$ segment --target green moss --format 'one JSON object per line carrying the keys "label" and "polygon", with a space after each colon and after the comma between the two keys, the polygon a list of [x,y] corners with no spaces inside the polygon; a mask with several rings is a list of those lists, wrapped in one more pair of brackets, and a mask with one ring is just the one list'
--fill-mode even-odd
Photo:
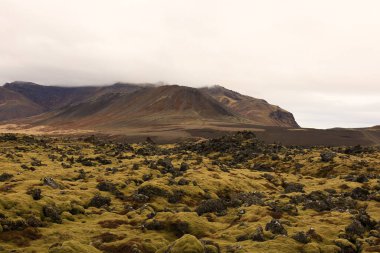
{"label": "green moss", "polygon": [[335,242],[334,243],[339,247],[343,249],[351,249],[356,251],[356,246],[352,243],[349,241],[345,239],[337,239],[333,241]]}
{"label": "green moss", "polygon": [[332,245],[320,245],[321,251],[323,253],[337,253],[341,252],[340,248],[338,246]]}
{"label": "green moss", "polygon": [[219,253],[219,251],[217,247],[213,245],[205,245],[205,252],[208,253]]}
{"label": "green moss", "polygon": [[64,219],[71,221],[75,221],[75,217],[70,213],[68,212],[64,212],[61,214],[61,218]]}
{"label": "green moss", "polygon": [[170,245],[159,250],[155,253],[204,253],[205,249],[201,242],[194,236],[190,235],[184,235],[179,239],[175,241],[171,244]]}
{"label": "green moss", "polygon": [[171,232],[176,234],[187,233],[196,236],[197,238],[201,238],[215,233],[218,229],[222,229],[224,225],[216,223],[211,223],[207,221],[207,218],[199,216],[194,212],[180,212],[175,214],[166,212],[161,212],[154,218],[158,221],[161,222],[168,232]]}
{"label": "green moss", "polygon": [[314,243],[308,243],[303,246],[302,251],[304,253],[321,253],[320,246],[319,248],[318,244]]}
{"label": "green moss", "polygon": [[71,240],[70,241],[66,241],[62,243],[62,245],[55,247],[49,249],[49,253],[79,253],[77,252],[86,253],[100,253],[102,252],[93,247],[92,246],[83,244],[77,241]]}
{"label": "green moss", "polygon": [[[345,235],[345,228],[352,222],[353,212],[343,212],[339,210],[319,212],[312,209],[303,209],[304,203],[292,204],[291,199],[303,193],[284,194],[283,182],[296,182],[304,185],[305,194],[315,191],[337,190],[336,195],[349,196],[355,187],[364,187],[374,194],[379,186],[376,178],[364,183],[344,180],[346,176],[365,174],[370,167],[373,174],[379,173],[380,151],[344,157],[340,155],[335,158],[331,178],[320,178],[316,177],[322,166],[319,155],[323,148],[306,148],[302,150],[295,148],[282,149],[277,153],[279,160],[272,160],[270,149],[245,161],[234,164],[235,155],[229,152],[217,154],[213,152],[207,157],[195,151],[184,151],[174,149],[177,145],[156,145],[162,152],[151,151],[151,155],[141,155],[132,151],[116,151],[117,144],[91,144],[76,140],[52,139],[41,137],[48,145],[0,142],[0,173],[11,173],[15,177],[5,182],[0,182],[0,219],[3,231],[0,243],[8,252],[22,244],[24,252],[45,252],[49,249],[58,252],[70,252],[92,245],[104,252],[121,252],[134,249],[149,253],[153,253],[160,249],[195,252],[202,249],[206,252],[219,252],[292,253],[319,252],[324,253],[336,253],[345,247],[352,248],[353,244],[338,237]],[[97,208],[84,206],[100,191],[95,187],[102,181],[113,182],[124,196],[119,198],[108,192],[101,193],[112,199],[110,205]],[[300,232],[315,231],[310,243],[302,244],[289,237],[275,235],[265,229],[265,225],[273,218],[280,219],[290,236]],[[85,167],[86,179],[78,179],[79,170],[84,167],[76,160],[81,156],[85,158],[94,158],[101,155],[114,163],[110,165],[98,165],[91,167]],[[205,213],[200,216],[195,212],[202,202],[209,199],[220,199],[226,207],[223,212]],[[236,204],[233,194],[242,193],[262,192],[265,204]],[[380,220],[380,206],[373,200],[359,202],[356,209],[365,208],[373,220]],[[63,221],[60,225],[44,217],[43,206],[55,206]],[[173,171],[167,173],[153,167],[157,160],[170,158],[174,167]],[[43,177],[50,177],[63,185],[64,189],[54,189],[48,186],[40,186]],[[35,171],[20,168],[21,163],[30,166],[33,157],[48,166],[36,166]],[[265,172],[250,169],[253,164],[267,164],[277,172]],[[259,226],[264,227],[262,243],[250,238]],[[34,188],[42,189],[41,199],[34,200],[28,191]],[[373,250],[369,244],[370,230],[363,235],[363,247]],[[41,239],[29,233],[31,226],[37,226]],[[281,209],[286,205],[299,210],[297,215]],[[18,158],[16,145],[27,149]],[[190,165],[186,171],[179,171],[182,161]],[[178,184],[180,177],[188,180],[189,184]],[[150,197],[135,199],[137,192]],[[61,163],[72,164],[71,168],[62,168]],[[142,148],[144,144],[133,144],[136,150]],[[299,171],[295,171],[296,164],[304,165]],[[278,208],[268,205],[271,201],[277,203]],[[12,152],[16,160],[5,156]],[[236,143],[235,147],[241,151],[241,143]],[[48,156],[54,155],[57,159],[53,161]],[[133,170],[133,164],[138,164],[138,169]],[[94,248],[86,249],[94,253]],[[146,178],[147,173],[153,176]]]}

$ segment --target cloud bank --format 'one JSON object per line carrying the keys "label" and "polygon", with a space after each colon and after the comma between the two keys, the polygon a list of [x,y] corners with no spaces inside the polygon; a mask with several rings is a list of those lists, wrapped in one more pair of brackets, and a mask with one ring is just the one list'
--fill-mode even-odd
{"label": "cloud bank", "polygon": [[380,124],[380,17],[378,13],[380,2],[376,0],[325,0],[315,1],[293,0],[246,0],[229,1],[221,0],[157,0],[153,1],[143,0],[35,0],[31,1],[11,0],[0,0],[0,83],[19,80],[56,85],[81,85],[108,84],[119,81],[132,82],[165,82],[197,87],[218,84],[251,96],[263,98],[292,112],[301,126],[322,128],[333,127],[359,127]]}

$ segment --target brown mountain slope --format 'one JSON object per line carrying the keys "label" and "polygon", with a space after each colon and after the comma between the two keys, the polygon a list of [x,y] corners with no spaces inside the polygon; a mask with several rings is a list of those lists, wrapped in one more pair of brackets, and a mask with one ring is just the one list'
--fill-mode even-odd
{"label": "brown mountain slope", "polygon": [[7,88],[0,87],[0,121],[8,120],[21,117],[27,117],[38,114],[44,112],[44,108],[41,106],[35,103],[29,99],[18,93],[11,90],[5,89]]}
{"label": "brown mountain slope", "polygon": [[26,82],[14,82],[12,83],[8,83],[3,86],[4,88],[21,94],[42,107],[47,111],[50,110],[59,108],[75,102],[83,100],[92,95],[96,88],[94,87],[65,87],[47,86],[39,85],[34,83]]}
{"label": "brown mountain slope", "polygon": [[220,86],[212,86],[214,87],[202,88],[201,91],[211,96],[218,101],[224,105],[232,111],[237,114],[252,121],[253,124],[270,126],[293,127],[298,128],[299,126],[295,120],[293,115],[289,112],[277,106],[269,104],[267,101],[243,95],[231,90],[225,88]]}
{"label": "brown mountain slope", "polygon": [[378,145],[380,141],[380,126],[358,129],[334,129],[324,130],[299,128],[292,114],[263,100],[245,96],[219,86],[199,89],[174,85],[170,86],[157,86],[146,84],[141,85],[118,83],[110,86],[88,87],[63,87],[45,86],[29,83],[16,82],[0,87],[0,120],[10,120],[0,127],[0,132],[9,132],[47,134],[81,134],[86,133],[95,134],[100,133],[113,138],[127,139],[129,141],[140,141],[149,136],[155,141],[164,143],[195,138],[215,137],[233,131],[252,130],[262,139],[269,143],[278,142],[288,145]]}
{"label": "brown mountain slope", "polygon": [[105,94],[112,93],[126,93],[138,90],[140,86],[132,84],[119,83],[109,86],[98,86],[76,87],[45,86],[29,82],[24,82],[16,81],[18,82],[6,83],[3,88],[22,94],[25,97],[44,108],[45,111],[49,111],[85,101],[91,98],[98,97]]}
{"label": "brown mountain slope", "polygon": [[223,122],[236,121],[240,120],[237,116],[211,97],[197,89],[174,85],[169,86],[144,87],[131,93],[120,93],[106,94],[97,98],[50,113],[42,115],[32,120],[37,124],[58,125],[85,126],[91,128],[118,128],[128,126],[143,126],[173,124],[181,124],[215,120]]}
{"label": "brown mountain slope", "polygon": [[[74,132],[93,131],[101,133],[116,135],[143,136],[161,136],[165,139],[170,140],[192,137],[193,133],[203,129],[210,129],[210,131],[234,131],[249,128],[257,129],[261,126],[277,126],[291,128],[297,128],[298,126],[291,113],[269,104],[263,100],[253,98],[219,87],[197,89],[178,85],[164,85],[160,86],[148,84],[139,85],[124,83],[118,83],[110,86],[72,87],[43,86],[32,83],[15,82],[4,85],[3,89],[24,99],[31,104],[30,108],[38,108],[25,115],[11,106],[4,109],[15,119],[10,122],[19,126],[24,130],[16,129],[16,131],[23,131],[28,129],[32,131],[61,132]],[[8,125],[2,127],[8,130]]]}

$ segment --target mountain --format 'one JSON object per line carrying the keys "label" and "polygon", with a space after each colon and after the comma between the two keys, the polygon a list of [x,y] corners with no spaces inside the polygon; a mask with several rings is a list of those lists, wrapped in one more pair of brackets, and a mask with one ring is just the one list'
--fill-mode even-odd
{"label": "mountain", "polygon": [[12,82],[0,87],[0,132],[6,132],[40,134],[104,134],[106,138],[116,138],[130,142],[142,141],[149,137],[156,142],[169,143],[195,138],[209,138],[221,136],[230,132],[246,130],[254,131],[259,138],[269,143],[278,142],[287,145],[299,145],[303,146],[314,145],[380,145],[380,125],[369,128],[347,129],[340,128],[323,130],[300,128],[291,113],[262,99],[255,98],[238,93],[220,86],[197,88],[175,85],[163,85],[120,83],[104,86],[70,87],[46,86],[28,82]]}
{"label": "mountain", "polygon": [[140,135],[143,130],[146,134],[154,132],[160,135],[164,132],[168,135],[194,135],[190,132],[198,129],[217,129],[221,131],[232,131],[260,126],[295,128],[299,127],[292,114],[263,100],[246,96],[219,86],[204,88],[194,88],[176,85],[163,85],[118,83],[107,86],[65,87],[40,85],[35,83],[19,81],[5,84],[0,90],[0,120],[21,125],[38,126],[48,126],[61,129],[84,129],[94,131],[122,134],[126,133]]}
{"label": "mountain", "polygon": [[16,118],[22,118],[31,116],[43,113],[45,111],[43,107],[36,103],[19,93],[5,88],[0,86],[0,121],[8,120]]}
{"label": "mountain", "polygon": [[231,90],[225,88],[220,86],[214,86],[212,87],[201,88],[202,92],[206,93],[228,108],[233,112],[245,118],[250,120],[253,124],[269,126],[281,126],[300,127],[295,120],[293,115],[289,112],[277,106],[269,104],[267,101],[243,95]]}
{"label": "mountain", "polygon": [[88,99],[98,97],[105,94],[114,93],[125,93],[132,92],[139,89],[141,86],[124,83],[119,83],[109,86],[66,87],[54,86],[44,86],[30,82],[26,82],[16,81],[18,82],[6,83],[3,88],[20,94],[26,98],[42,107],[45,111],[49,111],[88,100]]}
{"label": "mountain", "polygon": [[104,128],[116,128],[132,126],[145,126],[175,124],[191,124],[197,122],[215,120],[222,122],[239,121],[239,117],[208,95],[195,88],[186,87],[175,85],[170,86],[144,87],[129,93],[107,93],[99,97],[77,104],[62,108],[51,113],[42,115],[39,119],[34,119],[34,123],[51,125],[94,126]]}

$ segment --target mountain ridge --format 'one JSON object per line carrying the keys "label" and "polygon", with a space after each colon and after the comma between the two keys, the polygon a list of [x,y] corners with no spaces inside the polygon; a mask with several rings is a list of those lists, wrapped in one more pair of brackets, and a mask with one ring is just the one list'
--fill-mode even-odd
{"label": "mountain ridge", "polygon": [[[28,113],[27,117],[34,116],[27,121],[37,124],[55,125],[60,124],[68,125],[73,124],[83,126],[87,124],[107,125],[112,128],[112,122],[119,124],[155,124],[160,118],[170,124],[180,123],[203,122],[213,120],[231,123],[243,122],[266,126],[299,127],[292,114],[277,106],[272,105],[264,100],[254,98],[217,86],[218,92],[235,101],[234,107],[223,101],[214,88],[198,88],[176,85],[165,85],[121,83],[121,82],[105,86],[80,86],[76,87],[50,86],[40,85],[35,83],[19,81],[5,84],[2,88],[19,94],[31,104],[39,105],[39,110]],[[5,118],[22,120],[25,116],[15,116]],[[249,113],[241,113],[249,108]]]}
{"label": "mountain ridge", "polygon": [[217,85],[215,86],[202,88],[202,91],[207,93],[215,99],[229,108],[234,112],[240,115],[253,121],[254,124],[259,124],[263,122],[267,122],[263,125],[276,126],[282,126],[285,124],[295,127],[299,127],[292,114],[278,106],[270,104],[265,100],[243,95],[235,91],[227,89],[221,86]]}
{"label": "mountain ridge", "polygon": [[25,82],[16,82],[0,87],[0,132],[7,133],[17,133],[43,135],[98,135],[129,141],[143,141],[148,137],[158,143],[172,143],[186,140],[218,137],[231,132],[248,130],[254,132],[261,139],[268,143],[281,143],[285,145],[317,146],[322,145],[380,145],[380,126],[354,129],[346,128],[321,129],[303,128],[299,127],[292,114],[278,106],[270,104],[266,100],[247,96],[220,86],[215,86],[196,88],[177,85],[120,83],[104,86],[92,86],[74,87],[46,86]]}

